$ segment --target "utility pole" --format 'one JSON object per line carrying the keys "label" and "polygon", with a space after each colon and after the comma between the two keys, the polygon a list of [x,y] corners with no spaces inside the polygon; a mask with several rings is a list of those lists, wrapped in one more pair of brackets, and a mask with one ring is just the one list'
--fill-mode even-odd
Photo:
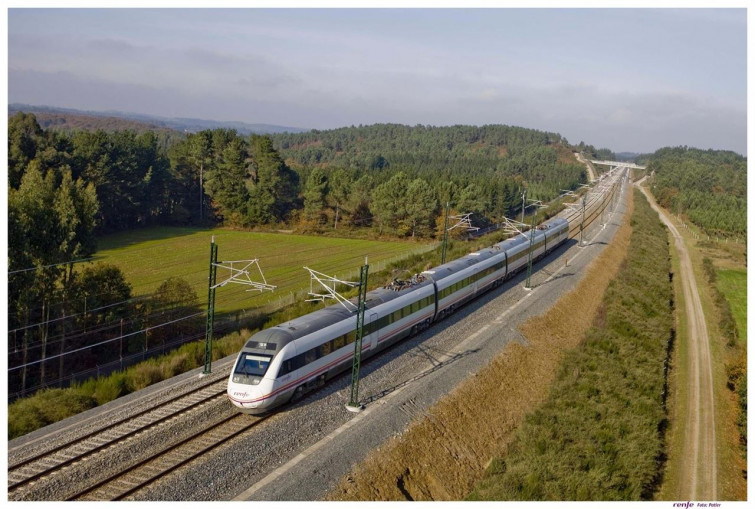
{"label": "utility pole", "polygon": [[525,208],[526,208],[525,204],[526,200],[526,191],[527,193],[526,187],[523,192],[522,199],[523,199],[522,204],[522,216],[521,223],[524,223]]}
{"label": "utility pole", "polygon": [[[216,289],[230,283],[235,283],[253,287],[250,291],[273,291],[275,286],[267,284],[257,259],[247,260],[225,261],[218,263],[217,259],[218,249],[213,236],[211,242],[210,265],[209,274],[207,318],[205,348],[205,364],[203,372],[200,376],[210,375],[211,371],[212,346],[214,319],[215,295]],[[230,270],[230,276],[220,283],[216,283],[217,267]],[[248,270],[254,264],[259,271],[262,282],[253,281]],[[238,264],[245,264],[240,269]]]}
{"label": "utility pole", "polygon": [[586,202],[586,196],[583,196],[582,201],[582,213],[580,227],[580,248],[583,244],[583,227],[585,210]]}
{"label": "utility pole", "polygon": [[533,214],[531,221],[530,230],[530,235],[529,252],[528,263],[527,276],[525,285],[525,289],[531,289],[531,281],[532,265],[533,257],[532,248],[534,243],[535,225],[535,218],[537,214]]}
{"label": "utility pole", "polygon": [[445,218],[443,239],[442,248],[442,254],[441,265],[445,263],[447,246],[448,229],[449,219],[449,203],[447,201],[445,211]]}
{"label": "utility pole", "polygon": [[211,373],[212,343],[214,320],[214,310],[216,283],[217,261],[218,246],[215,243],[213,234],[211,241],[208,292],[208,301],[205,346],[205,362],[203,375],[208,375]]}
{"label": "utility pole", "polygon": [[359,377],[364,327],[364,320],[368,272],[369,266],[365,257],[365,265],[361,267],[360,271],[359,294],[357,310],[357,316],[355,349],[353,359],[350,400],[346,407],[349,411],[357,412],[363,408],[359,403],[358,393]]}

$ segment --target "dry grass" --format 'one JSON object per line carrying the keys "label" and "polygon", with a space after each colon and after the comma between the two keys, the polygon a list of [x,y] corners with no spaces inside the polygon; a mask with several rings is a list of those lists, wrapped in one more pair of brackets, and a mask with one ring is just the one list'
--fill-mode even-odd
{"label": "dry grass", "polygon": [[[424,416],[412,422],[404,434],[391,440],[355,468],[327,498],[333,500],[463,500],[488,467],[494,469],[491,458],[503,455],[515,437],[515,433],[525,416],[545,400],[565,351],[577,346],[598,314],[604,291],[624,260],[631,232],[630,222],[626,219],[612,242],[592,264],[577,288],[562,298],[543,316],[531,319],[521,327],[529,343],[526,347],[513,343],[481,370],[428,410]],[[634,203],[630,195],[628,204]]]}

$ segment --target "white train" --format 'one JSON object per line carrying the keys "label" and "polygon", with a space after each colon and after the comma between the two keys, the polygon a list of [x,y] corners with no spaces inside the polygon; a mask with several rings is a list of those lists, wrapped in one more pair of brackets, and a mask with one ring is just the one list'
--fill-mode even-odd
{"label": "white train", "polygon": [[[263,413],[289,401],[298,399],[309,390],[322,385],[330,378],[352,366],[356,336],[356,311],[348,311],[338,303],[262,331],[252,336],[240,352],[228,382],[227,394],[231,401],[241,412],[254,414]],[[408,281],[375,290],[367,293],[362,349],[364,359],[398,341],[428,327],[434,322],[452,313],[461,305],[500,283],[527,264],[530,239],[520,235],[417,275]],[[564,219],[557,218],[546,222],[534,230],[533,257],[540,257],[568,239],[569,223]]]}

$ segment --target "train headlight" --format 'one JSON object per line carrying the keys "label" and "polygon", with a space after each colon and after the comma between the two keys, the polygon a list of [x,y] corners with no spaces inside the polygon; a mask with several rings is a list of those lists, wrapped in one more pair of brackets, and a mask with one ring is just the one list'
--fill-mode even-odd
{"label": "train headlight", "polygon": [[251,377],[244,375],[233,375],[232,381],[235,383],[251,385],[259,385],[262,379],[258,377]]}

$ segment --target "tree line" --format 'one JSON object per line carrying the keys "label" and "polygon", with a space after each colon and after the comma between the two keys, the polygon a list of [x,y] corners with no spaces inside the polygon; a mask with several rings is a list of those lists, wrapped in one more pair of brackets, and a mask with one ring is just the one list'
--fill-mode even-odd
{"label": "tree line", "polygon": [[[224,225],[248,228],[294,227],[304,231],[340,231],[357,228],[385,235],[432,238],[441,235],[444,205],[450,203],[454,212],[476,212],[476,226],[518,213],[524,188],[530,198],[547,200],[586,181],[584,168],[572,161],[569,143],[557,134],[506,126],[407,127],[390,124],[268,136],[242,136],[232,129],[216,129],[187,134],[145,131],[58,131],[41,129],[33,114],[18,113],[9,119],[8,160],[8,281],[9,366],[11,390],[23,389],[60,377],[73,369],[90,368],[164,343],[174,336],[192,337],[191,320],[177,320],[199,311],[196,295],[176,280],[166,282],[154,296],[134,296],[118,267],[100,265],[74,270],[75,262],[93,257],[98,235],[155,225]],[[125,338],[115,349],[106,340],[115,336]],[[310,149],[319,146],[323,152],[313,156]],[[83,350],[74,357],[62,353]],[[169,328],[156,326],[175,321]]]}
{"label": "tree line", "polygon": [[660,204],[676,214],[681,214],[710,234],[745,236],[747,231],[747,161],[745,157],[730,151],[702,150],[685,146],[661,148],[649,157],[647,167],[651,176],[649,180],[651,190]]}

